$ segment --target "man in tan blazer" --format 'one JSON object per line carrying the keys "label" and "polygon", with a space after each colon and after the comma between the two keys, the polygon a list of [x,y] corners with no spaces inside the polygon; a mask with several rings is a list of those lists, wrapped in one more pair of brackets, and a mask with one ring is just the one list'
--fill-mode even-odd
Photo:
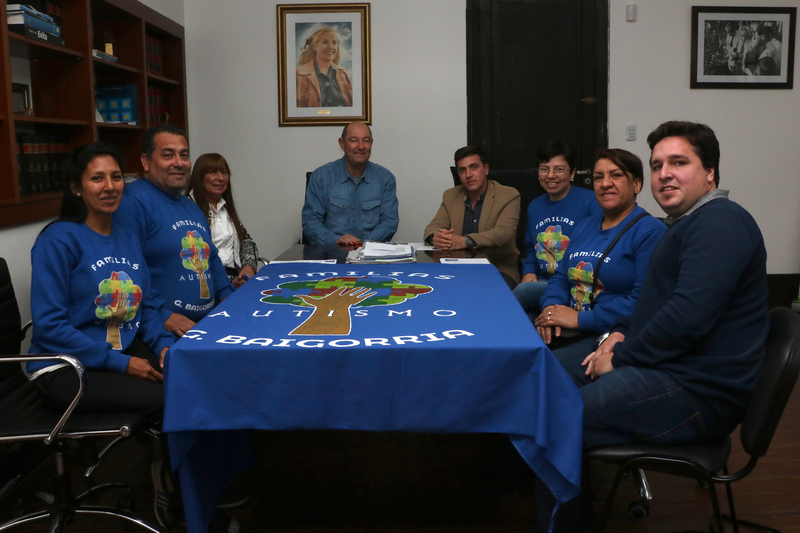
{"label": "man in tan blazer", "polygon": [[479,149],[467,146],[456,151],[454,158],[461,185],[444,191],[442,203],[436,215],[424,232],[424,241],[441,250],[456,250],[481,247],[512,288],[521,279],[517,262],[519,253],[514,243],[520,211],[520,194],[516,189],[501,185],[493,180],[488,180],[489,166]]}

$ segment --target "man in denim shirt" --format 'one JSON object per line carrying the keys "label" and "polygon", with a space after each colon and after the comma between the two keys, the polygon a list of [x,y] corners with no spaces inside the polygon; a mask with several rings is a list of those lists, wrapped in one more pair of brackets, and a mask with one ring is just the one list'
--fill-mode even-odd
{"label": "man in denim shirt", "polygon": [[302,213],[303,230],[311,244],[356,244],[366,241],[389,241],[396,231],[398,222],[398,207],[395,178],[392,173],[385,168],[369,161],[373,139],[370,130],[365,124],[354,122],[344,128],[339,144],[344,152],[344,158],[319,167],[312,173],[306,192],[306,198]]}

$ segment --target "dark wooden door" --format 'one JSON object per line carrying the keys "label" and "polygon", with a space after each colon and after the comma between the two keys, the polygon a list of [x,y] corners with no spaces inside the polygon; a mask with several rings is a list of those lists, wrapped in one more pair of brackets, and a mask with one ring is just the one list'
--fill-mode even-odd
{"label": "dark wooden door", "polygon": [[[537,164],[535,153],[538,146],[549,138],[559,138],[571,145],[579,154],[579,170],[592,169],[595,150],[607,146],[607,108],[608,0],[468,0],[468,136],[470,144],[478,145],[487,152],[491,166],[498,169],[531,168]],[[582,175],[575,181],[586,186]]]}

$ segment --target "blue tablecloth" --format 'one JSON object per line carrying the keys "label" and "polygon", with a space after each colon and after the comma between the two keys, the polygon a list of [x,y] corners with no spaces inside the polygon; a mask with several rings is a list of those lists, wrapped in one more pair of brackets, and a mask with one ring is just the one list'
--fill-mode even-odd
{"label": "blue tablecloth", "polygon": [[166,406],[163,430],[168,432],[173,469],[181,483],[189,532],[202,532],[228,480],[252,462],[252,443],[247,430],[340,429],[453,433],[506,433],[530,466],[562,502],[572,498],[580,491],[582,404],[580,393],[541,340],[493,265],[442,265],[433,263],[388,265],[275,264],[267,266],[187,333],[169,352],[166,368]]}

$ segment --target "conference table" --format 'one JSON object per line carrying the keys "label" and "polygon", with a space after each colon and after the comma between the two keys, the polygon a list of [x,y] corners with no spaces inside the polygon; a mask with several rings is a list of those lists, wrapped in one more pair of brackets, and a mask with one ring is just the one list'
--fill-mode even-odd
{"label": "conference table", "polygon": [[[562,503],[578,494],[580,483],[583,402],[577,389],[540,338],[496,268],[489,264],[437,264],[431,252],[417,252],[418,263],[370,265],[290,262],[269,264],[218,306],[172,347],[165,363],[166,408],[163,429],[168,435],[173,472],[180,482],[189,532],[203,532],[229,480],[252,464],[254,455],[251,430],[296,430],[319,429],[445,433],[494,433],[507,435],[526,462]],[[296,246],[278,259],[343,259],[344,248]]]}

